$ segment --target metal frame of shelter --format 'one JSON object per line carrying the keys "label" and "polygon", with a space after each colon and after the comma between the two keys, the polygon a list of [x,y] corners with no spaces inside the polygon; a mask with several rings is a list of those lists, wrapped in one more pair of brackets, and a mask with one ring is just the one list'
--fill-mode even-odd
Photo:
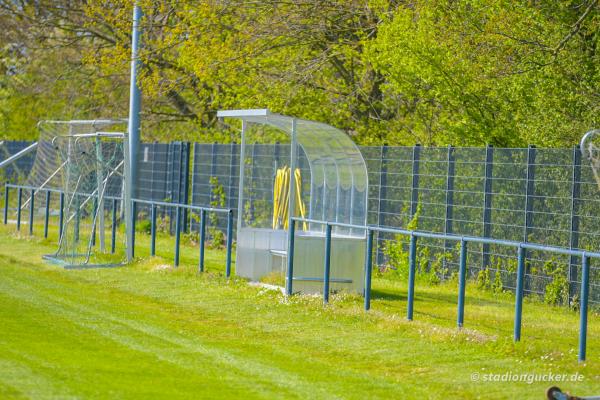
{"label": "metal frame of shelter", "polygon": [[[366,225],[367,212],[368,178],[366,164],[359,149],[345,132],[327,124],[273,113],[266,109],[247,109],[243,110],[222,110],[217,113],[218,118],[238,119],[242,121],[241,137],[239,191],[237,225],[237,250],[236,271],[238,275],[255,280],[274,272],[283,272],[287,264],[289,242],[288,229],[298,209],[298,202],[303,203],[297,197],[303,193],[297,182],[300,173],[296,173],[301,154],[307,160],[310,173],[310,192],[305,216],[326,221],[356,225]],[[248,173],[245,167],[247,162],[246,145],[249,124],[265,125],[287,133],[291,138],[289,167],[284,167],[287,173],[284,197],[287,201],[286,223],[278,227],[274,221],[272,226],[260,221],[249,221],[245,205],[246,198],[252,195],[253,187],[246,180]],[[337,226],[333,232],[336,250],[332,256],[331,275],[332,288],[362,293],[363,287],[362,270],[365,236],[364,231]],[[293,263],[296,274],[291,278],[298,283],[293,284],[298,291],[311,292],[320,291],[323,280],[319,261],[324,253],[325,235],[323,227],[318,224],[308,224],[302,229],[296,229],[296,244]],[[273,182],[273,205],[276,201],[277,183]],[[282,171],[273,171],[274,176]]]}

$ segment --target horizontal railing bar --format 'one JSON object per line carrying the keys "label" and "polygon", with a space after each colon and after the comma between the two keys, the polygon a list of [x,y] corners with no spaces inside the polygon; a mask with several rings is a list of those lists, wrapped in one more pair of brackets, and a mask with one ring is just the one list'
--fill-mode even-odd
{"label": "horizontal railing bar", "polygon": [[177,203],[172,203],[160,201],[145,200],[139,199],[132,199],[132,201],[137,203],[157,206],[170,207],[175,207],[193,210],[200,211],[204,210],[208,212],[217,212],[228,213],[232,211],[232,209],[227,209],[207,207],[190,205]]}

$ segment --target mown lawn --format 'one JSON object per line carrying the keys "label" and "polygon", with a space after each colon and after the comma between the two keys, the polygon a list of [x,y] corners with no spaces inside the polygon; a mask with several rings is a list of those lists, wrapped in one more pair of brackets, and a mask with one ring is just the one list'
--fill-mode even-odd
{"label": "mown lawn", "polygon": [[[189,246],[182,251],[182,264],[177,270],[169,267],[171,259],[147,256],[147,237],[138,236],[137,263],[116,269],[68,270],[42,262],[41,255],[53,251],[55,242],[14,234],[14,226],[0,228],[0,398],[60,399],[65,398],[326,398],[485,398],[544,398],[544,391],[553,382],[483,382],[486,374],[581,374],[582,382],[558,384],[579,395],[600,394],[600,325],[596,314],[590,316],[588,363],[577,364],[578,313],[528,300],[524,305],[523,341],[515,346],[512,341],[513,298],[511,294],[493,295],[468,286],[464,330],[455,329],[457,289],[454,283],[435,286],[418,283],[413,323],[405,320],[406,290],[404,283],[377,275],[374,280],[374,298],[371,312],[364,313],[360,296],[333,295],[330,306],[323,307],[320,297],[296,296],[286,300],[279,292],[248,285],[244,280],[223,278],[224,251],[207,251],[207,274],[196,274],[197,248]],[[159,253],[165,258],[172,254],[172,239],[159,238]]]}

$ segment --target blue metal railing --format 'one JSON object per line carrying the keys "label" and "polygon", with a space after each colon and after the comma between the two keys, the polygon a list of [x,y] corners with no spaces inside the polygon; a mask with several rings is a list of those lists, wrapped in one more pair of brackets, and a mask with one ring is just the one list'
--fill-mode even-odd
{"label": "blue metal railing", "polygon": [[[150,205],[151,209],[151,256],[156,255],[156,235],[157,231],[156,216],[157,207],[175,208],[177,217],[175,232],[174,266],[178,266],[180,262],[180,250],[181,232],[184,228],[182,210],[199,211],[201,223],[199,237],[200,242],[199,263],[199,272],[203,272],[205,267],[206,217],[209,212],[227,214],[228,220],[226,250],[226,276],[230,277],[231,273],[233,234],[233,209],[225,209],[166,202],[137,199],[132,199],[132,204],[134,209],[140,204]],[[44,212],[44,237],[48,238],[48,232],[51,198],[51,194],[58,194],[60,199],[59,208],[59,236],[62,235],[64,216],[65,195],[62,190],[50,188],[42,188],[25,185],[5,184],[3,219],[5,226],[8,222],[10,189],[16,189],[18,194],[17,207],[17,230],[20,230],[23,204],[23,190],[30,191],[29,210],[28,220],[29,226],[29,234],[33,234],[35,209],[34,200],[36,194],[42,192],[46,193]],[[116,238],[118,222],[117,214],[118,206],[122,201],[122,197],[105,196],[104,199],[110,201],[112,206],[111,247],[111,254],[116,252]],[[135,224],[133,230],[133,249],[135,249]]]}
{"label": "blue metal railing", "polygon": [[229,209],[215,208],[157,201],[137,199],[132,199],[133,204],[143,204],[151,207],[151,255],[155,255],[156,247],[156,236],[157,228],[156,221],[156,207],[168,207],[175,208],[176,213],[175,234],[175,249],[174,264],[177,268],[180,258],[180,244],[181,232],[183,229],[183,210],[195,211],[200,213],[200,218],[201,222],[199,236],[200,245],[198,271],[203,273],[204,269],[204,265],[206,230],[207,226],[206,221],[206,215],[210,212],[227,214],[228,220],[226,247],[226,277],[230,277],[231,273],[233,233],[233,210]]}
{"label": "blue metal railing", "polygon": [[[369,311],[371,298],[371,279],[373,243],[373,232],[407,235],[410,239],[409,256],[409,269],[407,307],[407,319],[412,321],[413,317],[416,263],[417,256],[416,247],[418,238],[429,238],[460,242],[459,283],[457,320],[457,327],[462,327],[464,323],[464,314],[466,279],[467,249],[469,243],[492,244],[516,248],[518,253],[517,277],[515,299],[514,340],[519,342],[521,335],[521,329],[525,262],[527,249],[581,257],[582,261],[580,313],[579,348],[578,358],[581,363],[586,357],[587,327],[589,287],[589,264],[590,258],[600,258],[600,253],[529,243],[478,237],[417,231],[340,223],[303,218],[293,218],[290,226],[288,242],[288,265],[286,281],[286,293],[290,296],[293,292],[293,262],[295,227],[295,222],[325,225],[327,228],[326,232],[331,232],[331,227],[340,227],[366,231],[366,239],[364,309]],[[325,304],[329,301],[329,276],[331,245],[325,245],[324,271],[324,287],[323,300]],[[326,243],[332,243],[329,235]]]}

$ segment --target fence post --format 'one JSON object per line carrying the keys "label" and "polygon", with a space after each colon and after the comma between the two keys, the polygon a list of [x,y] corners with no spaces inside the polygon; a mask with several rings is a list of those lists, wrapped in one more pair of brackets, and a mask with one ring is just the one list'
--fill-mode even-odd
{"label": "fence post", "polygon": [[323,290],[323,303],[327,304],[329,301],[330,271],[331,255],[331,243],[332,225],[328,224],[326,225],[325,246],[324,273]]}
{"label": "fence post", "polygon": [[374,231],[367,228],[366,256],[365,254],[365,278],[364,301],[364,308],[367,312],[370,308],[371,288],[372,266],[373,238]]}
{"label": "fence post", "polygon": [[44,226],[44,238],[47,238],[48,236],[49,214],[50,210],[51,193],[48,189],[46,192],[45,205]]}
{"label": "fence post", "polygon": [[295,220],[291,218],[288,234],[288,247],[287,266],[286,289],[286,295],[291,296],[293,292],[293,283],[292,285],[293,277],[293,273],[294,251],[295,229]]}
{"label": "fence post", "polygon": [[[381,148],[380,167],[379,194],[378,204],[377,223],[378,226],[384,226],[386,223],[387,197],[387,180],[388,170],[387,161],[388,147],[385,143]],[[379,233],[377,237],[377,265],[383,265],[383,258],[384,254],[382,250],[380,241],[381,233]]]}
{"label": "fence post", "polygon": [[[184,185],[183,186],[183,201],[185,205],[189,204],[189,196],[190,164],[190,142],[184,142],[184,146],[182,150],[183,154],[184,163],[182,159],[182,168],[183,172],[182,177]],[[183,218],[182,225],[184,233],[187,233],[188,219],[188,209],[184,207],[183,212]]]}
{"label": "fence post", "polygon": [[35,190],[32,189],[30,192],[30,198],[29,217],[29,221],[28,219],[29,227],[29,234],[32,235],[33,233],[33,226],[34,218],[35,204],[34,206],[35,200]]}
{"label": "fence post", "polygon": [[514,332],[514,342],[520,341],[521,336],[522,314],[523,292],[523,286],[525,263],[525,249],[522,247],[518,247],[518,256],[517,277],[515,297],[515,309]]}
{"label": "fence post", "polygon": [[64,192],[60,192],[59,201],[59,238],[63,237],[62,236],[63,231],[64,213],[64,209],[65,197]]}
{"label": "fence post", "polygon": [[589,258],[583,253],[582,262],[582,276],[581,283],[580,306],[580,321],[579,344],[579,362],[585,361],[586,357],[587,331],[588,298],[589,282]]}
{"label": "fence post", "polygon": [[[453,216],[454,194],[455,159],[454,146],[450,145],[448,146],[447,161],[447,169],[446,192],[446,197],[445,222],[444,233],[449,234],[453,233]],[[446,252],[451,251],[452,246],[447,239],[444,246]]]}
{"label": "fence post", "polygon": [[8,222],[8,218],[9,198],[9,187],[6,183],[5,185],[5,189],[4,204],[4,224],[5,226]]}
{"label": "fence post", "polygon": [[200,212],[199,243],[199,272],[203,272],[204,270],[205,247],[206,227],[206,210],[202,208]]}
{"label": "fence post", "polygon": [[177,267],[179,266],[180,250],[181,223],[181,206],[180,208],[178,204],[176,207],[176,211],[175,234],[175,251],[174,266]]}
{"label": "fence post", "polygon": [[[483,223],[483,237],[487,238],[491,237],[492,190],[493,176],[493,146],[489,145],[486,148],[485,170],[484,189],[484,200]],[[482,269],[486,269],[490,264],[490,243],[482,243]]]}
{"label": "fence post", "polygon": [[[579,204],[580,192],[581,170],[581,157],[580,146],[576,145],[573,149],[573,163],[572,180],[571,203],[570,239],[569,240],[570,249],[575,249],[579,247]],[[569,295],[571,299],[575,296],[577,289],[577,279],[578,257],[573,255],[570,256],[569,275]]]}
{"label": "fence post", "polygon": [[154,256],[156,255],[156,226],[157,212],[156,205],[152,203],[151,208],[151,254],[149,255]]}
{"label": "fence post", "polygon": [[[197,150],[197,143],[191,143],[191,156],[190,160],[191,168],[191,176],[190,178],[191,182],[190,186],[191,194],[191,204],[194,204],[194,198],[196,183],[196,163],[197,161],[196,156]],[[193,220],[191,211],[190,210],[189,226],[188,228],[191,233],[193,229]]]}
{"label": "fence post", "polygon": [[[532,225],[533,211],[533,198],[535,191],[535,174],[536,152],[535,146],[531,145],[528,147],[527,160],[527,167],[525,207],[525,215],[524,234],[523,241],[528,243],[530,230]],[[528,280],[524,279],[524,291],[528,291],[530,286]],[[528,262],[526,265],[525,278],[530,272],[530,266]],[[525,259],[527,256],[527,250],[525,253]]]}
{"label": "fence post", "polygon": [[19,187],[18,189],[17,208],[17,231],[20,231],[21,219],[21,213],[22,197],[22,193],[23,189]]}
{"label": "fence post", "polygon": [[411,202],[410,215],[411,219],[414,217],[417,211],[419,198],[418,199],[419,191],[419,170],[421,145],[417,144],[413,147],[412,162],[412,173],[411,196]]}
{"label": "fence post", "polygon": [[231,274],[232,253],[233,231],[233,211],[230,209],[228,213],[227,228],[227,238],[226,271],[226,277],[229,278]]}
{"label": "fence post", "polygon": [[231,143],[230,154],[229,182],[228,192],[227,197],[227,207],[233,209],[235,205],[233,198],[235,183],[234,177],[236,172],[236,168],[237,164],[236,159],[236,149],[237,145],[235,143]]}
{"label": "fence post", "polygon": [[116,249],[116,236],[117,214],[117,199],[115,198],[112,202],[112,211],[111,232],[111,254],[114,254]]}
{"label": "fence post", "polygon": [[413,319],[414,288],[416,268],[416,250],[417,238],[412,232],[410,236],[409,253],[409,271],[408,284],[407,307],[407,319],[412,321]]}
{"label": "fence post", "polygon": [[466,279],[467,270],[466,270],[468,243],[463,239],[461,242],[460,252],[459,267],[459,289],[458,302],[457,323],[458,327],[462,329],[464,322],[464,311],[465,301]]}

